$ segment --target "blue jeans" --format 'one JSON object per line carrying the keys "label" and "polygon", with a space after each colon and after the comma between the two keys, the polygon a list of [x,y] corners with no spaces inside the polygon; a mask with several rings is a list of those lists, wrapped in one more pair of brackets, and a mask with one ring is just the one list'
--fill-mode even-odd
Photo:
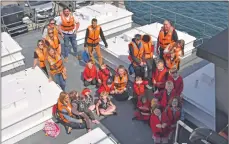
{"label": "blue jeans", "polygon": [[74,53],[74,56],[77,56],[77,47],[76,34],[64,34],[64,53],[63,54],[64,58],[68,57],[70,49],[69,42],[71,43]]}
{"label": "blue jeans", "polygon": [[63,78],[62,74],[61,73],[57,73],[59,74],[54,75],[54,80],[56,83],[57,84],[61,87],[63,91],[65,91],[66,83],[66,82]]}

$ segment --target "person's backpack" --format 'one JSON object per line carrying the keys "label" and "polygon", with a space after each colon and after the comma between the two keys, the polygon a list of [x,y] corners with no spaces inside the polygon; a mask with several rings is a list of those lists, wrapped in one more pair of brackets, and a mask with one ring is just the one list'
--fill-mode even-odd
{"label": "person's backpack", "polygon": [[84,50],[82,53],[82,59],[86,64],[88,62],[90,58],[89,57],[89,53],[88,55],[87,51]]}
{"label": "person's backpack", "polygon": [[60,118],[59,120],[59,116],[57,112],[58,112],[57,105],[56,103],[54,106],[53,104],[52,110],[52,114],[55,121],[55,122],[59,122]]}
{"label": "person's backpack", "polygon": [[135,74],[134,73],[134,69],[132,64],[130,64],[128,68],[129,75]]}
{"label": "person's backpack", "polygon": [[55,138],[59,135],[60,131],[60,129],[58,125],[54,122],[51,120],[49,120],[45,122],[45,127],[44,125],[43,131],[44,131],[46,136],[54,137]]}

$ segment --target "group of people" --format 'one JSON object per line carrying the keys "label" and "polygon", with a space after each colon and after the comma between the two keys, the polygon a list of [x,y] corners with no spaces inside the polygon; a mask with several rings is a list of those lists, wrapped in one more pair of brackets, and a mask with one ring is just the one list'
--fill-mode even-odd
{"label": "group of people", "polygon": [[[132,40],[129,45],[129,59],[134,70],[135,76],[135,81],[133,87],[134,93],[133,98],[136,109],[136,111],[132,120],[140,120],[145,122],[149,124],[152,130],[154,142],[155,144],[164,143],[168,143],[169,139],[174,133],[176,126],[177,121],[181,119],[182,113],[182,104],[183,78],[179,75],[180,63],[181,59],[184,55],[184,47],[185,43],[184,40],[179,40],[176,32],[174,28],[168,20],[164,20],[164,25],[161,29],[159,33],[158,40],[158,46],[154,47],[153,41],[151,40],[151,36],[146,34],[142,35],[136,34]],[[151,90],[152,88],[153,95],[148,96],[146,91]],[[154,51],[156,51],[158,57],[154,56]]]}
{"label": "group of people", "polygon": [[[111,96],[118,101],[125,101],[129,99],[130,93],[128,87],[129,75],[128,71],[123,65],[119,65],[115,71],[114,76],[110,71],[108,67],[103,62],[99,43],[101,37],[107,49],[108,46],[101,27],[97,24],[97,20],[93,18],[91,24],[86,31],[84,47],[91,59],[86,63],[83,74],[84,88],[81,93],[75,91],[65,92],[67,72],[63,62],[68,62],[69,46],[69,42],[72,44],[74,55],[78,60],[80,56],[77,51],[76,34],[80,24],[77,18],[70,12],[69,8],[64,8],[62,14],[56,20],[51,19],[48,25],[43,32],[43,39],[38,41],[34,54],[34,67],[39,63],[40,68],[49,76],[49,81],[53,80],[64,90],[60,94],[58,101],[57,107],[60,118],[68,126],[67,133],[71,133],[71,128],[87,128],[88,131],[91,131],[91,122],[98,124],[99,122],[95,117],[93,110],[98,116],[103,115],[117,115],[116,108],[109,97]],[[158,46],[155,47],[150,35],[142,35],[136,34],[129,44],[129,59],[135,75],[135,81],[133,85],[133,101],[136,108],[133,120],[142,120],[148,122],[152,130],[155,143],[168,143],[168,138],[174,130],[176,125],[176,121],[179,120],[182,112],[182,102],[183,80],[179,74],[180,62],[181,58],[184,54],[184,40],[179,40],[175,29],[168,20],[165,20],[158,37]],[[99,98],[97,102],[91,94],[91,90],[87,87],[94,84],[98,89]],[[99,68],[96,67],[93,52],[94,48],[98,56]],[[64,40],[64,48],[61,48],[60,38]],[[153,95],[148,96],[145,91],[151,91]],[[157,54],[153,54],[155,50]],[[64,60],[61,59],[63,55]]]}

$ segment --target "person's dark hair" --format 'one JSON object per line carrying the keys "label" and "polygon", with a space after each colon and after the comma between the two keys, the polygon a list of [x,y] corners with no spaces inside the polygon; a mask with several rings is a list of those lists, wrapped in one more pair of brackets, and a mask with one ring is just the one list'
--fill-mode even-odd
{"label": "person's dark hair", "polygon": [[141,40],[141,35],[139,34],[137,34],[133,37],[137,40]]}
{"label": "person's dark hair", "polygon": [[140,79],[142,79],[142,77],[138,76],[137,77],[136,75],[135,80]]}
{"label": "person's dark hair", "polygon": [[64,6],[63,11],[67,10],[71,11],[69,7],[65,7]]}
{"label": "person's dark hair", "polygon": [[97,19],[95,18],[93,18],[91,22],[91,23],[96,22],[97,22]]}
{"label": "person's dark hair", "polygon": [[177,96],[173,97],[173,98],[169,100],[168,104],[171,108],[173,100],[176,99],[177,99],[178,103],[177,107],[181,108],[181,100],[179,96]]}
{"label": "person's dark hair", "polygon": [[184,55],[184,50],[185,42],[182,38],[181,40],[178,40],[177,43],[179,43],[181,46],[182,51],[182,55]]}
{"label": "person's dark hair", "polygon": [[52,20],[53,21],[56,23],[56,20],[54,18],[50,18],[49,20],[49,24]]}
{"label": "person's dark hair", "polygon": [[91,59],[87,62],[89,63],[93,63],[93,60]]}
{"label": "person's dark hair", "polygon": [[44,41],[42,40],[38,40],[37,43],[37,47],[41,41],[44,45]]}
{"label": "person's dark hair", "polygon": [[69,95],[70,100],[76,100],[77,98],[78,92],[74,90],[70,92]]}
{"label": "person's dark hair", "polygon": [[107,85],[111,85],[113,82],[112,78],[108,78],[106,82],[107,82]]}
{"label": "person's dark hair", "polygon": [[142,40],[147,43],[149,42],[151,38],[150,35],[145,34],[144,36],[143,34]]}

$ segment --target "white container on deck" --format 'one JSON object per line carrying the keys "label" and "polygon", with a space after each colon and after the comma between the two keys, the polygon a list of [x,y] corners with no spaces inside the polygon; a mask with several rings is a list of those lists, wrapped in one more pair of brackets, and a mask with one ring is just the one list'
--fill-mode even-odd
{"label": "white container on deck", "polygon": [[2,129],[1,127],[2,135],[2,139],[1,144],[10,144],[15,143],[27,137],[40,130],[44,127],[44,122],[52,118],[52,106],[56,103],[60,93],[62,91],[60,87],[53,82],[49,82],[46,76],[40,68],[36,67],[34,70],[30,68],[25,71],[21,71],[12,75],[8,75],[2,78],[2,102],[1,100],[2,105],[1,109],[2,115]]}
{"label": "white container on deck", "polygon": [[1,72],[5,72],[18,67],[21,66],[25,65],[23,60],[26,58],[21,54],[22,49],[19,45],[8,33],[4,32],[2,32],[1,35],[2,40],[1,41]]}

